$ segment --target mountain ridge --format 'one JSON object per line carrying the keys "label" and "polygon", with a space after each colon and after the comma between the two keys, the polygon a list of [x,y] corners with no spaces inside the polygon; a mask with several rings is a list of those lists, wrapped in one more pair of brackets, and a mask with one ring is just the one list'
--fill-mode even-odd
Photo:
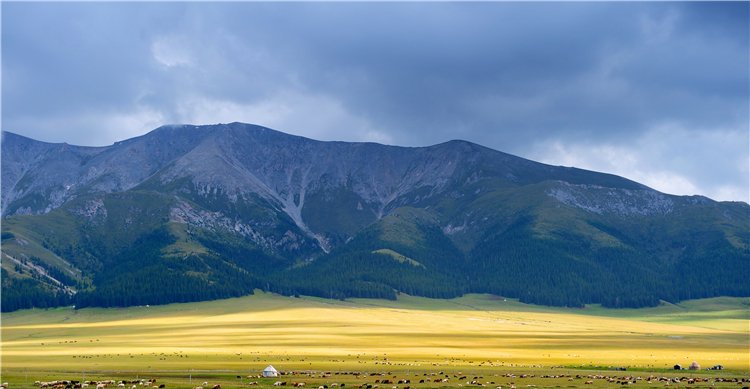
{"label": "mountain ridge", "polygon": [[[598,301],[612,306],[653,304],[660,299],[678,300],[688,295],[747,294],[749,288],[737,280],[747,273],[750,207],[746,203],[719,202],[700,196],[670,196],[616,175],[539,163],[459,139],[425,147],[399,147],[367,142],[318,141],[258,126],[236,123],[212,125],[165,125],[143,135],[100,147],[72,146],[65,143],[46,143],[3,131],[2,178],[3,252],[5,284],[30,278],[37,289],[59,297],[62,292],[33,269],[40,266],[64,275],[67,270],[78,305],[130,305],[138,301],[180,301],[250,293],[255,286],[290,294],[303,293],[332,297],[367,296],[392,298],[397,291],[447,298],[467,292],[497,293],[552,305],[578,305]],[[134,280],[112,273],[111,268],[134,276],[145,266],[152,266],[152,273],[175,279],[170,290],[122,293]],[[696,279],[684,286],[658,279],[660,271]],[[692,266],[724,285],[702,287]],[[550,284],[544,287],[526,285],[513,277]],[[205,291],[191,291],[190,281],[201,282]],[[614,285],[602,285],[597,276]]]}

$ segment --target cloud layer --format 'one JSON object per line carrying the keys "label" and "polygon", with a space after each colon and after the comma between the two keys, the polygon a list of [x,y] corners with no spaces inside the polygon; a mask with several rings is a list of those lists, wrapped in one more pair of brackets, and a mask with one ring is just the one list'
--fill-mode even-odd
{"label": "cloud layer", "polygon": [[46,141],[101,145],[138,135],[166,123],[250,122],[322,140],[372,141],[402,145],[428,145],[459,138],[547,163],[571,165],[622,175],[671,194],[702,194],[720,200],[749,200],[749,54],[749,3],[331,3],[2,3],[2,128]]}

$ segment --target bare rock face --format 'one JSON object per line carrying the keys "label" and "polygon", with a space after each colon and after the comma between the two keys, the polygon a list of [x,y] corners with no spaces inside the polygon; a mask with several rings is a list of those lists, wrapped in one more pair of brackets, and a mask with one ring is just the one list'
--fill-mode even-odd
{"label": "bare rock face", "polygon": [[[302,216],[311,196],[333,205],[337,192],[343,191],[357,199],[357,210],[369,214],[371,218],[380,219],[393,207],[415,201],[422,201],[442,193],[467,169],[486,158],[514,162],[525,166],[533,163],[463,142],[455,142],[424,148],[404,148],[365,143],[322,142],[285,134],[258,126],[235,123],[227,125],[203,126],[165,126],[143,136],[116,143],[112,146],[94,148],[39,142],[6,132],[3,144],[2,216],[17,214],[43,214],[59,207],[67,201],[86,194],[123,192],[144,184],[163,189],[182,183],[176,195],[191,193],[203,197],[221,193],[231,202],[237,202],[249,195],[257,196],[288,216],[301,231],[317,240],[325,252],[332,247],[324,231],[314,231]],[[482,172],[475,172],[468,180],[477,179]],[[408,200],[408,195],[417,191],[421,193]]]}
{"label": "bare rock face", "polygon": [[629,189],[616,189],[592,185],[573,185],[561,181],[557,186],[548,192],[550,196],[564,204],[598,214],[614,214],[622,216],[631,216],[664,215],[673,211],[675,202],[669,196],[647,188],[633,190]]}
{"label": "bare rock face", "polygon": [[[558,182],[546,192],[549,197],[564,205],[599,214],[636,215],[666,214],[674,209],[674,198],[620,177],[576,169],[545,165],[461,141],[453,141],[429,147],[408,148],[366,143],[323,142],[286,134],[263,127],[239,123],[203,126],[181,125],[163,126],[143,136],[96,148],[44,143],[5,132],[2,146],[2,215],[44,214],[77,197],[146,188],[174,195],[179,198],[210,198],[218,196],[232,204],[244,203],[250,198],[291,220],[301,234],[315,240],[324,252],[354,235],[357,229],[381,219],[393,209],[404,206],[424,206],[441,202],[445,198],[456,200],[472,195],[478,196],[501,187],[516,187],[542,182]],[[482,225],[482,219],[447,213],[443,231],[450,235],[469,234],[471,225]],[[219,212],[218,218],[206,217],[205,223],[227,226],[233,218],[242,219],[242,215],[228,215],[221,209],[209,210],[204,216]],[[270,245],[251,226],[253,221],[245,220],[237,232],[265,246]],[[106,215],[106,208],[92,201],[76,211],[88,217]],[[321,220],[321,215],[346,211],[358,216],[356,221]],[[177,219],[195,224],[200,217],[184,211],[186,203],[181,202],[174,212],[194,217]],[[470,185],[473,193],[464,193]]]}

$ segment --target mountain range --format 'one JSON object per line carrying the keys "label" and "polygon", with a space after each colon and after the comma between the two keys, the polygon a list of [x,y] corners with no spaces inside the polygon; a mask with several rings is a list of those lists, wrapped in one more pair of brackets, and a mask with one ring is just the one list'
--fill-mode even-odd
{"label": "mountain range", "polygon": [[623,177],[574,168],[546,165],[464,141],[452,141],[428,147],[398,147],[371,143],[321,142],[254,125],[235,123],[212,125],[169,125],[107,147],[86,147],[38,141],[3,131],[2,155],[2,311],[69,304],[79,306],[123,306],[206,300],[248,294],[257,288],[289,295],[305,294],[331,298],[366,297],[395,299],[399,292],[443,299],[476,292],[518,298],[529,303],[576,306],[597,302],[610,307],[652,306],[660,302],[721,295],[750,296],[750,206],[742,202],[717,202],[702,196],[670,196]]}

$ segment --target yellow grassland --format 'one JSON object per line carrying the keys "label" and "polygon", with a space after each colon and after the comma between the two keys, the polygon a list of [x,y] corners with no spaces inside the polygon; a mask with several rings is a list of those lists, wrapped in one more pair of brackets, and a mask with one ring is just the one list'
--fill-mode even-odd
{"label": "yellow grassland", "polygon": [[253,296],[218,301],[148,307],[27,310],[2,315],[2,369],[46,369],[64,371],[123,369],[235,369],[256,368],[270,361],[288,361],[297,367],[335,362],[349,366],[366,363],[437,366],[454,363],[480,363],[550,366],[606,365],[650,369],[668,368],[677,362],[687,366],[694,360],[705,366],[722,364],[731,370],[750,372],[750,325],[747,298],[727,298],[709,299],[637,310],[610,310],[597,307],[582,309],[550,308],[526,305],[513,300],[484,295],[471,295],[449,301],[403,296],[396,302],[374,300],[336,301],[305,297],[294,298],[256,292]]}

